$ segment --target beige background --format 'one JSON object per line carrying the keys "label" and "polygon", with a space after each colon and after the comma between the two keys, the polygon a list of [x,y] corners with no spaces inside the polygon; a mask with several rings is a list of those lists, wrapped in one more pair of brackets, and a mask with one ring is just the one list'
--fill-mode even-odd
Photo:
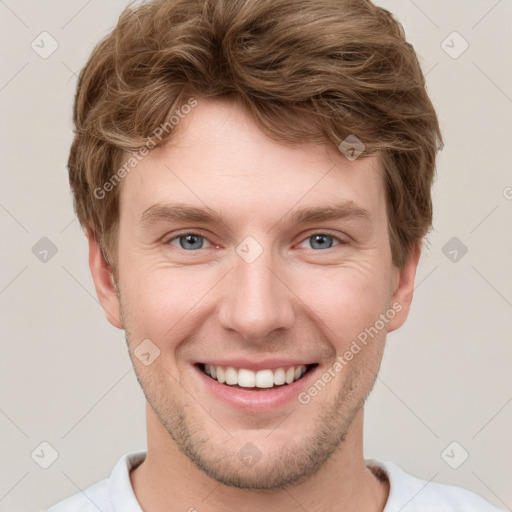
{"label": "beige background", "polygon": [[[0,474],[0,511],[39,511],[107,476],[121,455],[128,451],[145,448],[144,398],[133,373],[122,333],[109,326],[97,301],[87,265],[86,243],[73,213],[65,166],[71,138],[71,108],[77,74],[97,41],[114,25],[125,0],[71,0],[0,0],[0,108],[1,172],[0,203],[1,253],[0,278],[0,428],[2,452]],[[510,159],[512,116],[512,75],[510,63],[512,8],[511,0],[379,0],[403,22],[409,39],[421,55],[430,93],[439,114],[446,145],[439,162],[435,194],[435,229],[425,247],[417,277],[417,288],[409,322],[398,332],[390,334],[380,376],[366,409],[365,457],[394,461],[408,471],[427,480],[456,484],[476,491],[501,508],[512,508],[512,389],[510,320],[512,309],[512,177]],[[51,443],[59,457],[45,470],[30,457],[32,452],[40,453],[42,442]],[[42,263],[31,250],[42,237],[50,239],[59,252]],[[40,33],[46,31],[59,43],[56,51],[45,60],[31,48],[32,40],[49,51],[52,41]],[[443,248],[453,236],[467,247],[467,253],[454,262],[453,247]],[[440,454],[454,441],[458,442],[448,450],[450,464],[460,462],[464,449],[470,456],[458,469],[451,469]],[[441,45],[455,56],[465,44],[453,31],[458,31],[470,47],[455,59]],[[43,449],[48,464],[51,449]]]}

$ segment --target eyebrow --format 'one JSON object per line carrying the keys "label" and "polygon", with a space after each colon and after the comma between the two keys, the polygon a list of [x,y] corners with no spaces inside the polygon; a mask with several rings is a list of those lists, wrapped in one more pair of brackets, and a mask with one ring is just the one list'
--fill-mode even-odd
{"label": "eyebrow", "polygon": [[310,207],[291,212],[283,217],[280,222],[301,223],[319,222],[335,220],[350,219],[360,219],[366,221],[371,221],[372,217],[369,211],[361,207],[350,201],[351,202],[345,202],[331,206],[323,207]]}
{"label": "eyebrow", "polygon": [[209,224],[225,224],[222,216],[213,210],[206,208],[204,209],[188,205],[177,203],[157,203],[146,209],[140,216],[139,224],[145,227],[160,221],[173,222],[188,221]]}
{"label": "eyebrow", "polygon": [[[153,224],[161,221],[170,222],[195,222],[214,225],[226,225],[224,218],[220,214],[209,208],[199,208],[194,206],[178,203],[156,203],[144,211],[139,218],[139,224],[145,228]],[[352,202],[344,202],[336,205],[323,207],[309,207],[294,211],[291,211],[280,219],[277,223],[289,223],[304,224],[314,222],[321,222],[348,219],[359,219],[370,222],[372,218],[370,212]]]}

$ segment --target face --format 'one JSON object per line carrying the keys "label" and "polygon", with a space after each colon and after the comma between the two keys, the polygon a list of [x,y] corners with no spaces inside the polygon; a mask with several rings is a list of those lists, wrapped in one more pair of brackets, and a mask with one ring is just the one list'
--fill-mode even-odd
{"label": "face", "polygon": [[318,145],[285,146],[266,137],[239,106],[228,102],[202,100],[181,123],[169,145],[152,150],[122,182],[118,247],[118,295],[101,280],[99,266],[91,266],[102,304],[111,314],[111,322],[125,330],[135,372],[156,419],[184,454],[201,470],[225,485],[256,489],[275,489],[298,483],[313,475],[346,438],[376,378],[387,333],[402,324],[408,312],[417,257],[400,270],[393,266],[389,244],[383,174],[376,156],[349,161],[335,148]]}

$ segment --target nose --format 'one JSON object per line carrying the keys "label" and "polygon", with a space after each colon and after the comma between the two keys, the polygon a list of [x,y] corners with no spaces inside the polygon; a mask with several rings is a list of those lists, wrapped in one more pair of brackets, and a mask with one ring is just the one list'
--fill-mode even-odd
{"label": "nose", "polygon": [[256,342],[266,340],[271,333],[280,329],[290,329],[295,321],[295,313],[293,309],[293,294],[286,286],[284,276],[281,278],[278,267],[272,264],[271,258],[264,252],[255,262],[248,263],[237,256],[234,270],[227,276],[229,280],[225,285],[222,304],[219,309],[219,323],[225,329],[235,331],[247,341]]}

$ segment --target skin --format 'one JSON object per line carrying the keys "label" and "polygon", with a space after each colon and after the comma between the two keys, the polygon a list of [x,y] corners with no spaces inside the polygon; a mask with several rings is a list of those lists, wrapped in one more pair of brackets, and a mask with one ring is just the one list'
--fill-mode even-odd
{"label": "skin", "polygon": [[[363,406],[377,375],[387,334],[401,326],[408,316],[420,250],[417,245],[402,270],[393,265],[388,235],[383,171],[376,156],[349,161],[335,147],[314,144],[284,145],[265,136],[240,105],[232,102],[202,99],[177,128],[170,142],[150,152],[121,183],[118,249],[118,278],[116,283],[94,237],[89,234],[89,263],[99,299],[111,324],[125,331],[135,372],[147,399],[148,454],[144,462],[129,474],[134,492],[143,510],[251,511],[337,511],[383,511],[389,491],[389,483],[379,481],[363,461]],[[372,326],[394,303],[402,308],[307,406],[296,401],[259,415],[230,406],[208,391],[192,363],[217,357],[245,357],[251,360],[280,356],[318,362],[318,376],[328,369],[365,328]],[[207,224],[191,220],[162,220],[143,226],[139,218],[152,204],[165,202],[184,204],[217,212],[223,217],[224,224]],[[297,223],[288,217],[299,209],[331,206],[342,201],[368,210],[369,219],[353,218]],[[248,235],[257,241],[263,253],[249,264],[235,250]],[[142,364],[132,352],[147,338],[161,351],[149,366]],[[236,454],[249,441],[261,452],[261,459],[252,466],[242,465]],[[192,250],[180,236],[190,232],[204,236],[202,248]],[[327,234],[327,248],[319,248],[312,235]]]}

